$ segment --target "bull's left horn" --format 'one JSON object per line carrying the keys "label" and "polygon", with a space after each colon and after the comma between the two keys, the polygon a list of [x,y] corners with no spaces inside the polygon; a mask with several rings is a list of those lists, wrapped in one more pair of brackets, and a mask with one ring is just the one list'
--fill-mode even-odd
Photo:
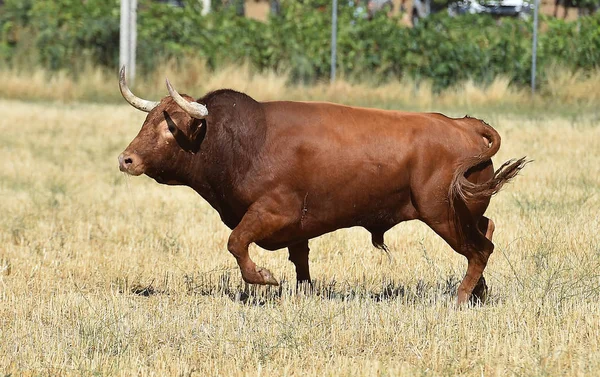
{"label": "bull's left horn", "polygon": [[208,115],[208,111],[205,105],[195,102],[190,102],[181,96],[172,86],[170,82],[167,77],[166,81],[166,85],[170,95],[177,104],[179,106],[191,116],[197,119],[204,119]]}
{"label": "bull's left horn", "polygon": [[128,87],[126,82],[125,73],[125,65],[123,65],[120,71],[119,87],[122,95],[127,102],[137,109],[145,112],[149,112],[159,104],[159,102],[155,102],[143,99],[138,97],[134,95]]}

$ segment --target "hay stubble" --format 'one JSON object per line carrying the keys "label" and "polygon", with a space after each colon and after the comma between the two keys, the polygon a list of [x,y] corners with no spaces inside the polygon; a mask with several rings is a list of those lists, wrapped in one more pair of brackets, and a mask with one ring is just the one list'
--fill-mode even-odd
{"label": "hay stubble", "polygon": [[229,232],[214,211],[188,188],[160,186],[146,177],[128,178],[118,171],[116,158],[138,131],[145,115],[125,105],[34,104],[12,101],[0,101],[0,267],[0,372],[21,374],[182,375],[298,375],[329,376],[418,375],[593,375],[600,366],[600,242],[598,214],[600,210],[600,128],[592,118],[575,123],[565,119],[535,119],[498,116],[494,124],[504,138],[496,163],[526,154],[536,161],[494,199],[488,213],[497,223],[496,250],[485,273],[492,290],[489,305],[461,310],[454,308],[455,290],[467,263],[422,224],[415,222],[401,224],[386,234],[393,260],[371,246],[367,231],[356,229],[339,231],[311,241],[311,267],[318,289],[318,295],[293,294],[294,272],[285,250],[270,252],[253,247],[250,252],[257,263],[270,269],[283,283],[281,288],[254,288],[246,293],[234,260],[225,249]]}

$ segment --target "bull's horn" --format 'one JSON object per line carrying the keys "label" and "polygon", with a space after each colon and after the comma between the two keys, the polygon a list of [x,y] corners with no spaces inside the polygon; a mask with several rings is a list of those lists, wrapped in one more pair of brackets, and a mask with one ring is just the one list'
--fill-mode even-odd
{"label": "bull's horn", "polygon": [[126,82],[125,73],[125,65],[123,65],[120,71],[119,87],[122,95],[127,102],[137,109],[145,112],[149,112],[160,103],[147,100],[145,100],[134,95],[128,87]]}
{"label": "bull's horn", "polygon": [[170,82],[167,77],[166,81],[166,85],[170,95],[177,104],[192,117],[198,119],[204,119],[208,115],[208,111],[205,105],[195,102],[190,102],[181,96],[172,86]]}

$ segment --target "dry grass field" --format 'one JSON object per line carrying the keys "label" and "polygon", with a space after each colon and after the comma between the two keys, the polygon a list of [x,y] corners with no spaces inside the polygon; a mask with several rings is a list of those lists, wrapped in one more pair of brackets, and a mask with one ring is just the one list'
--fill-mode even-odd
{"label": "dry grass field", "polygon": [[[387,234],[391,257],[371,246],[368,232],[358,228],[339,231],[311,241],[311,266],[318,293],[306,295],[294,293],[294,271],[285,251],[268,252],[254,246],[250,251],[257,264],[268,267],[283,284],[279,287],[245,289],[235,262],[225,248],[229,232],[212,209],[190,189],[162,186],[146,177],[127,178],[117,169],[117,157],[138,131],[145,115],[126,105],[0,100],[0,293],[0,375],[79,375],[312,376],[593,376],[600,370],[600,122],[597,113],[580,114],[577,118],[545,115],[542,110],[530,115],[487,115],[504,139],[495,163],[525,155],[535,160],[493,200],[487,214],[496,221],[495,250],[485,274],[491,290],[489,302],[479,307],[455,308],[455,291],[467,264],[422,223],[402,223]],[[463,115],[466,104],[457,100],[456,115]]]}
{"label": "dry grass field", "polygon": [[[289,99],[294,100],[322,100],[371,107],[433,111],[451,111],[460,116],[482,111],[555,114],[564,114],[580,119],[582,112],[597,114],[600,104],[600,70],[582,72],[578,71],[573,72],[560,67],[551,66],[545,74],[546,78],[534,101],[528,88],[512,86],[508,78],[498,76],[491,84],[483,86],[467,81],[439,92],[432,91],[432,83],[425,80],[417,82],[408,78],[381,83],[369,83],[367,77],[363,83],[349,82],[342,77],[338,78],[332,86],[328,81],[309,86],[290,84],[289,77],[283,72],[257,72],[247,65],[221,67],[216,71],[209,70],[204,62],[192,57],[184,57],[176,61],[169,61],[160,65],[150,74],[138,78],[133,86],[133,91],[143,97],[154,100],[166,95],[165,77],[169,77],[179,90],[197,97],[211,90],[222,88],[231,88],[245,92],[261,100]],[[48,101],[65,103],[86,102],[123,103],[123,99],[116,88],[117,72],[82,63],[80,79],[76,80],[66,71],[50,72],[37,68],[17,68],[0,67],[0,98],[33,101]]]}

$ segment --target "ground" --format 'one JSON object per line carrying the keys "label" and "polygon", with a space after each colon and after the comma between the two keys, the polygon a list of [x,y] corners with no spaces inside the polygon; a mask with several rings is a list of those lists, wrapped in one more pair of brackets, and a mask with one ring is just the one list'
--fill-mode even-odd
{"label": "ground", "polygon": [[[244,288],[234,259],[225,251],[229,232],[213,210],[190,189],[162,186],[146,177],[127,177],[118,171],[116,158],[138,131],[145,115],[126,105],[35,103],[0,100],[0,144],[0,284],[0,373],[19,375],[75,375],[388,376],[509,376],[513,375],[568,376],[594,375],[600,367],[600,234],[600,153],[600,130],[596,113],[565,117],[538,112],[530,115],[487,114],[486,119],[503,135],[502,147],[494,163],[525,155],[535,161],[493,199],[487,214],[496,221],[495,249],[485,274],[491,290],[488,303],[481,307],[455,308],[455,290],[466,268],[466,262],[423,224],[412,222],[399,225],[387,234],[391,257],[371,246],[369,234],[361,229],[343,230],[312,240],[310,261],[318,293],[307,295],[294,293],[294,270],[284,250],[270,252],[254,247],[250,250],[257,264],[268,267],[282,283],[281,288]],[[456,107],[454,115],[465,115]]]}

